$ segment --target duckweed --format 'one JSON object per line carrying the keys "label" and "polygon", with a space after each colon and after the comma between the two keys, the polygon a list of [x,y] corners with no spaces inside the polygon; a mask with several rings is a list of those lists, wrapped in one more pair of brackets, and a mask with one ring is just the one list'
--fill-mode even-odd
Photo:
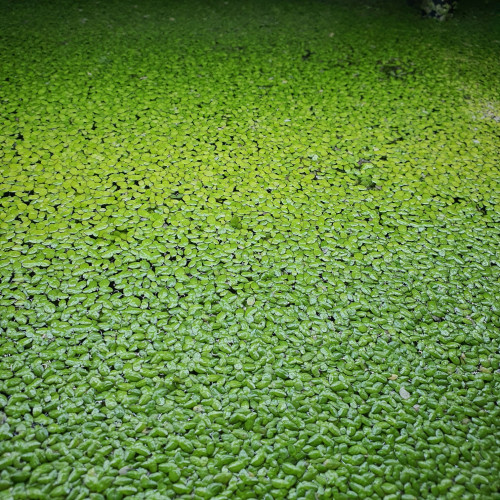
{"label": "duckweed", "polygon": [[33,2],[28,0],[0,5],[0,136],[0,499],[240,498],[402,498],[497,498],[499,483],[499,269],[500,175],[498,164],[499,79],[498,74],[499,12],[486,2],[460,6],[452,20],[441,23],[423,19],[401,1],[320,2],[146,1]]}

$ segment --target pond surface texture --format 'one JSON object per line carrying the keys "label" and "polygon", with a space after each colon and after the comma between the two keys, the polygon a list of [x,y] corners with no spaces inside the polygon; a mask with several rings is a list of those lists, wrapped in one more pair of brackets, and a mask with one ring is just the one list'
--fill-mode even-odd
{"label": "pond surface texture", "polygon": [[352,499],[498,499],[499,482],[500,195],[499,144],[500,114],[500,15],[493,2],[460,2],[455,17],[444,23],[423,19],[402,0],[262,1],[19,1],[0,2],[0,499],[8,499]]}

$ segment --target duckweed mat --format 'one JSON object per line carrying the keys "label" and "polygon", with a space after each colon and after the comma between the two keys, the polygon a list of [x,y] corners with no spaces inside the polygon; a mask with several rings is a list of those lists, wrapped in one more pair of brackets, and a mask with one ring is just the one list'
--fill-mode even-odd
{"label": "duckweed mat", "polygon": [[202,499],[499,498],[500,171],[498,162],[500,21],[492,3],[461,3],[455,17],[445,24],[423,19],[401,1],[200,1],[178,2],[80,1],[20,1],[0,3],[0,276],[0,499]]}

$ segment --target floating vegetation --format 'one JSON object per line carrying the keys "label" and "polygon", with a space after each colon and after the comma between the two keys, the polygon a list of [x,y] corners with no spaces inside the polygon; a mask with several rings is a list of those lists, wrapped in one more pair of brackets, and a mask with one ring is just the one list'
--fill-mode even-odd
{"label": "floating vegetation", "polygon": [[499,483],[500,175],[498,164],[498,14],[479,6],[473,14],[465,9],[444,24],[423,20],[403,2],[300,1],[111,2],[6,2],[0,8],[0,137],[0,499],[238,498],[387,498],[497,498]]}

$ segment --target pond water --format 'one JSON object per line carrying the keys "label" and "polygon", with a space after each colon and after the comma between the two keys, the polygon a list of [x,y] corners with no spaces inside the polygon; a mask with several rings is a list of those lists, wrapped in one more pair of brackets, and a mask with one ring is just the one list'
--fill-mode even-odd
{"label": "pond water", "polygon": [[424,19],[406,3],[394,0],[145,2],[113,1],[2,2],[0,15],[0,497],[88,499],[155,498],[406,498],[494,498],[499,489],[499,326],[500,175],[498,166],[500,21],[494,2],[460,3],[453,18],[443,23]]}

